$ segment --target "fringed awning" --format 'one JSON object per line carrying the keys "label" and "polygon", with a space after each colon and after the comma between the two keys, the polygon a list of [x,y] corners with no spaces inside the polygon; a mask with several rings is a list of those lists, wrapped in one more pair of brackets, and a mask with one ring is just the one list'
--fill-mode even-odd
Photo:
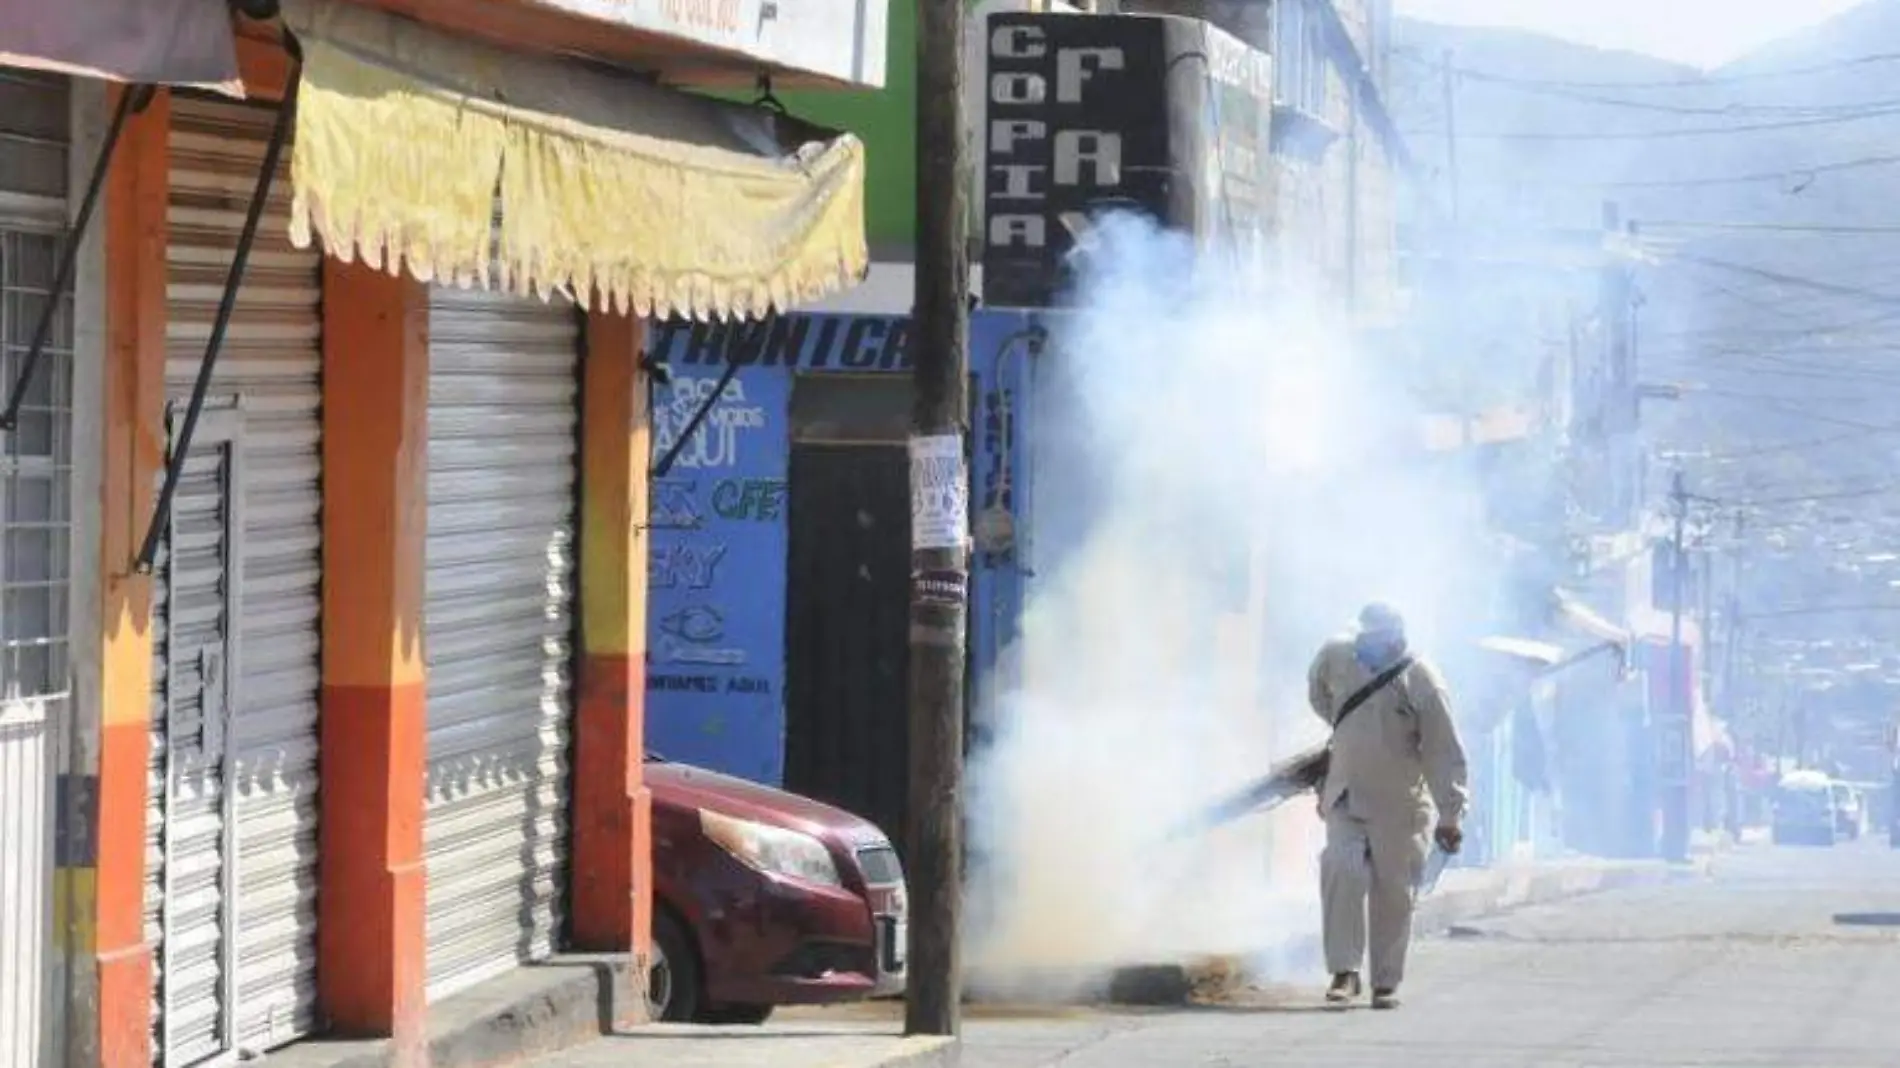
{"label": "fringed awning", "polygon": [[242,96],[230,11],[225,0],[8,0],[0,3],[0,64],[120,82],[197,87]]}
{"label": "fringed awning", "polygon": [[293,162],[292,240],[301,247],[320,237],[329,254],[434,281],[546,296],[561,291],[584,306],[657,317],[754,318],[807,303],[857,283],[869,268],[864,226],[864,146],[855,136],[827,131],[770,110],[696,97],[567,60],[518,54],[333,0],[286,4],[286,21],[302,36],[306,57]]}

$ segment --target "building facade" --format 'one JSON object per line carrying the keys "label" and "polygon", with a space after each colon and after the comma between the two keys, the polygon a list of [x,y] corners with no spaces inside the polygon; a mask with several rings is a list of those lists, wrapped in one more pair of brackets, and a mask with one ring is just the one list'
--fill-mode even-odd
{"label": "building facade", "polygon": [[1288,284],[1303,285],[1349,309],[1355,326],[1374,329],[1392,325],[1400,314],[1397,248],[1397,212],[1409,157],[1384,100],[1385,74],[1393,18],[1390,0],[1122,0],[1117,9],[1202,19],[1270,56],[1273,67],[1273,191],[1277,267]]}
{"label": "building facade", "polygon": [[[668,757],[826,800],[874,821],[903,845],[908,775],[908,613],[910,524],[907,453],[911,400],[908,319],[893,315],[818,314],[786,315],[763,325],[670,322],[652,327],[648,351],[667,379],[655,388],[647,709],[649,745]],[[984,409],[998,354],[1026,324],[1021,314],[978,310],[971,320],[972,425],[982,432],[996,417]],[[681,436],[706,397],[718,396],[693,434]]]}
{"label": "building facade", "polygon": [[[643,755],[649,439],[645,315],[754,318],[852,284],[865,269],[861,143],[764,109],[714,102],[600,69],[662,74],[667,82],[881,82],[884,5],[855,3],[719,25],[588,3],[294,2],[266,23],[232,16],[221,2],[167,1],[215,44],[189,56],[145,39],[87,54],[84,36],[0,19],[10,41],[44,42],[0,73],[0,364],[26,401],[6,435],[0,777],[10,803],[0,829],[10,884],[44,889],[8,906],[0,981],[0,1064],[184,1066],[261,1053],[316,1033],[393,1037],[399,1061],[420,1064],[429,1006],[563,947],[632,955],[640,977],[652,890]],[[616,204],[605,217],[562,183],[578,168]],[[76,239],[72,272],[60,286],[60,251]],[[62,302],[36,346],[44,304]]]}

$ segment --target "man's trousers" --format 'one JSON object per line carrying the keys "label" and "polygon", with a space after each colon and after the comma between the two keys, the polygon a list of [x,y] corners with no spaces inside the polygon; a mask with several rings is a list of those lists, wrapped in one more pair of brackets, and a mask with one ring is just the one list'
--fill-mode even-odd
{"label": "man's trousers", "polygon": [[1327,842],[1321,857],[1324,951],[1329,973],[1361,972],[1370,952],[1370,983],[1374,989],[1396,989],[1402,981],[1411,937],[1416,890],[1430,848],[1425,815],[1413,809],[1395,814],[1388,820],[1368,820],[1352,813],[1344,798],[1326,817]]}

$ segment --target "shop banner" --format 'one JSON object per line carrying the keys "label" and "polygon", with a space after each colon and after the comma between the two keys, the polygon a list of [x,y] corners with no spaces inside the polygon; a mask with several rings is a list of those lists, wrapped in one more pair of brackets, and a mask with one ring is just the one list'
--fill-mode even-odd
{"label": "shop banner", "polygon": [[637,30],[682,38],[779,66],[861,86],[882,87],[886,72],[887,0],[531,0],[541,6]]}

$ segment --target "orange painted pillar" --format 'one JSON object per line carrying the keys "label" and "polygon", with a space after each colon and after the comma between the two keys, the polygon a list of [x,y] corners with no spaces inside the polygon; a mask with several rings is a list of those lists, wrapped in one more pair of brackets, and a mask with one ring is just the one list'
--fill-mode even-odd
{"label": "orange painted pillar", "polygon": [[577,949],[631,953],[640,984],[644,983],[652,910],[650,797],[643,782],[649,435],[646,375],[639,363],[643,326],[629,317],[595,314],[588,321],[582,397],[581,642],[575,781],[572,934]]}
{"label": "orange painted pillar", "polygon": [[402,1063],[419,1063],[425,1038],[426,958],[423,843],[426,707],[421,627],[426,514],[427,303],[425,287],[413,279],[328,259],[324,267],[323,622],[318,983],[324,1016],[340,1034],[394,1037]]}
{"label": "orange painted pillar", "polygon": [[155,490],[165,455],[164,393],[169,95],[161,90],[144,112],[127,120],[104,191],[106,337],[101,517],[102,659],[93,902],[75,901],[81,915],[96,906],[91,945],[98,984],[98,1063],[105,1066],[150,1064],[152,1039],[153,951],[144,934],[145,844],[153,680],[152,579],[132,572],[132,563],[156,505]]}

